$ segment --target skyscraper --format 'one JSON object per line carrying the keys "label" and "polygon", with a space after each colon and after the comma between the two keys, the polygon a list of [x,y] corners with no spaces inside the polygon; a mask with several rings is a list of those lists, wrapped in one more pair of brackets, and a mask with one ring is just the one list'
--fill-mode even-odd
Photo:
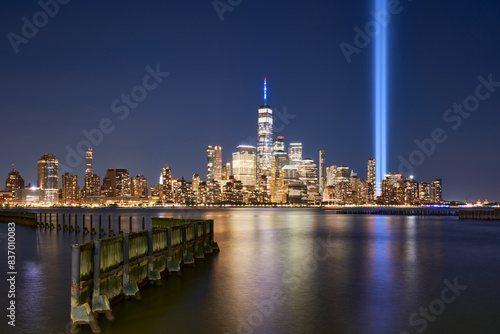
{"label": "skyscraper", "polygon": [[264,105],[261,105],[258,111],[258,123],[257,146],[257,174],[260,178],[261,175],[266,175],[269,180],[271,177],[271,161],[273,153],[273,117],[271,108],[267,103],[267,78],[264,81]]}
{"label": "skyscraper", "polygon": [[215,164],[215,151],[213,147],[214,146],[207,146],[207,183],[212,182],[215,178],[215,170],[214,172]]}
{"label": "skyscraper", "polygon": [[325,175],[326,171],[325,164],[325,151],[321,150],[319,152],[319,188],[320,194],[322,197],[324,192],[325,186]]}
{"label": "skyscraper", "polygon": [[302,143],[290,143],[288,149],[288,159],[289,157],[290,164],[298,165],[302,159]]}
{"label": "skyscraper", "polygon": [[285,152],[285,146],[284,137],[282,136],[278,136],[274,138],[273,147],[273,154],[275,154],[277,152]]}
{"label": "skyscraper", "polygon": [[215,146],[214,151],[214,178],[217,182],[222,180],[222,150],[221,146]]}
{"label": "skyscraper", "polygon": [[144,198],[148,197],[148,189],[147,180],[145,176],[143,175],[137,175],[137,176],[131,178],[131,195],[137,197]]}
{"label": "skyscraper", "polygon": [[58,168],[59,164],[58,161],[52,153],[47,153],[49,154],[45,154],[38,160],[37,165],[38,174],[37,185],[44,193],[44,201],[53,204],[58,202],[59,181],[58,172]]}
{"label": "skyscraper", "polygon": [[5,182],[5,190],[8,191],[13,191],[16,189],[20,189],[24,188],[24,180],[19,173],[15,168],[13,164],[12,169],[12,170],[8,175]]}
{"label": "skyscraper", "polygon": [[112,198],[113,197],[131,196],[130,187],[130,177],[127,169],[107,169],[106,177],[110,179]]}
{"label": "skyscraper", "polygon": [[233,160],[233,174],[235,180],[240,180],[243,185],[249,187],[256,187],[256,148],[252,146],[241,145],[237,147],[237,152],[232,154]]}
{"label": "skyscraper", "polygon": [[271,167],[272,173],[271,172],[270,188],[271,198],[271,202],[280,202],[279,194],[280,178],[281,170],[284,166],[288,165],[288,156],[286,152],[282,151],[275,151],[273,155]]}
{"label": "skyscraper", "polygon": [[367,202],[372,204],[375,200],[376,190],[376,186],[375,161],[372,157],[368,159],[367,168]]}
{"label": "skyscraper", "polygon": [[95,196],[99,196],[101,195],[100,182],[100,178],[98,175],[94,174],[89,176],[85,174],[84,181],[84,196],[86,197]]}
{"label": "skyscraper", "polygon": [[431,197],[433,202],[438,203],[442,202],[442,179],[435,179],[431,184]]}
{"label": "skyscraper", "polygon": [[229,162],[228,161],[224,167],[223,165],[222,172],[222,180],[229,180],[231,175],[231,163]]}
{"label": "skyscraper", "polygon": [[78,175],[70,175],[69,173],[65,173],[62,177],[62,203],[67,204],[77,204],[80,199],[80,189],[78,185]]}
{"label": "skyscraper", "polygon": [[85,176],[92,176],[93,174],[93,151],[90,147],[86,152],[86,165]]}
{"label": "skyscraper", "polygon": [[298,166],[299,180],[307,186],[307,194],[309,204],[314,204],[319,198],[319,194],[318,171],[317,166],[315,162],[309,158],[305,158],[307,159],[302,160]]}

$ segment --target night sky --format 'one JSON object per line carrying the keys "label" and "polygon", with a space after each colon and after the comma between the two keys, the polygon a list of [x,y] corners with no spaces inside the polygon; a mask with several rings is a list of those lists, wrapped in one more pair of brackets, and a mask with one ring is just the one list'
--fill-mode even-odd
{"label": "night sky", "polygon": [[[111,128],[94,147],[94,172],[103,177],[107,168],[127,168],[131,175],[145,174],[149,184],[156,184],[163,165],[168,162],[175,177],[191,179],[193,173],[206,174],[206,145],[222,145],[224,165],[239,144],[254,144],[257,128],[257,109],[263,102],[262,86],[264,77],[268,79],[268,103],[282,117],[275,117],[275,135],[284,135],[287,143],[301,141],[304,147],[304,156],[318,161],[318,150],[326,150],[326,165],[347,165],[366,179],[366,160],[374,155],[373,122],[373,40],[353,54],[348,64],[339,46],[342,42],[354,45],[355,27],[364,28],[372,19],[372,1],[295,1],[233,0],[232,11],[224,12],[222,22],[211,0],[153,1],[72,1],[60,7],[44,26],[43,15],[36,16],[41,26],[36,34],[17,45],[17,54],[9,38],[11,32],[22,37],[23,16],[31,23],[41,8],[37,1],[4,0],[1,5],[0,24],[2,34],[0,92],[2,154],[0,160],[0,176],[3,181],[14,163],[27,182],[36,183],[36,160],[50,151],[67,167],[67,146],[75,150],[79,142],[86,139],[82,132],[98,128],[103,119],[107,129]],[[482,95],[489,94],[459,125],[456,113],[447,115],[446,110],[476,94],[480,76],[500,83],[500,2],[493,0],[403,0],[399,14],[392,15],[389,30],[389,170],[397,172],[401,155],[406,160],[417,147],[414,141],[429,138],[435,129],[441,128],[447,137],[446,142],[436,144],[433,152],[412,173],[418,181],[443,178],[443,197],[447,200],[500,200],[499,156],[500,86],[479,90]],[[120,100],[122,94],[143,93],[143,78],[158,67],[161,72],[170,73],[145,82],[150,88],[144,100],[129,108]],[[71,169],[83,184],[84,162]],[[442,118],[446,116],[456,118],[447,122]]]}

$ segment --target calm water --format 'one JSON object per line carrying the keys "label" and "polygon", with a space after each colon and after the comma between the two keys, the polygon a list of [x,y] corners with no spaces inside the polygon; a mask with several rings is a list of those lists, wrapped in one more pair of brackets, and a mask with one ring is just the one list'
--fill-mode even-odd
{"label": "calm water", "polygon": [[[99,320],[103,333],[406,333],[500,333],[500,222],[459,221],[455,218],[346,215],[339,215],[316,209],[130,210],[93,210],[94,214],[117,215],[211,218],[215,220],[215,239],[219,244],[221,253],[198,264],[195,268],[184,268],[182,277],[172,276],[163,280],[163,286],[142,289],[143,299],[122,302],[112,307],[117,321],[108,323],[103,316]],[[1,316],[0,333],[66,333],[70,304],[70,244],[90,240],[89,235],[30,229],[17,225],[17,324],[15,332],[6,325],[5,315]],[[2,278],[6,271],[6,238],[0,239]],[[6,280],[2,279],[0,285],[2,309],[6,308]],[[436,313],[420,314],[419,310],[430,307]],[[6,225],[0,223],[0,237],[5,237]],[[459,287],[455,294],[446,287],[456,283]],[[81,333],[91,333],[85,326]],[[138,217],[134,229],[139,227]],[[62,210],[73,213],[82,211]]]}

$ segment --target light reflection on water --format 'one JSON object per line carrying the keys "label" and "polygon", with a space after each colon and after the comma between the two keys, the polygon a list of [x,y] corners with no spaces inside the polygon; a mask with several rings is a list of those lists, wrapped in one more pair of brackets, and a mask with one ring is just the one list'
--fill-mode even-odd
{"label": "light reflection on water", "polygon": [[[312,209],[270,209],[116,210],[93,210],[95,214],[112,215],[115,223],[117,215],[134,215],[134,230],[140,228],[140,216],[188,217],[215,219],[215,238],[222,250],[219,254],[197,264],[195,268],[184,268],[182,277],[172,276],[163,280],[163,286],[142,289],[143,299],[125,301],[113,306],[117,321],[111,323],[100,317],[103,333],[229,333],[288,333],[416,333],[418,328],[409,324],[408,317],[440,296],[444,280],[458,277],[460,282],[470,287],[427,328],[426,333],[500,333],[500,323],[495,320],[500,312],[498,280],[500,276],[500,225],[496,222],[457,221],[453,218],[350,215],[336,215],[331,212]],[[89,235],[30,229],[17,225],[18,305],[18,333],[64,333],[69,317],[71,244],[91,240]],[[329,239],[329,254],[327,259],[318,260],[313,254],[326,255],[319,242]],[[277,292],[282,302],[268,305]],[[123,219],[124,230],[128,230],[128,219]],[[0,266],[5,267],[5,260],[2,256]],[[86,327],[81,333],[91,333]]]}

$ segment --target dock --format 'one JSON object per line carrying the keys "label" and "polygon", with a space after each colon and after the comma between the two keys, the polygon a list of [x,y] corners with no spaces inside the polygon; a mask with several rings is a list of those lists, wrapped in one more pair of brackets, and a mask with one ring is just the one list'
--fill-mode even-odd
{"label": "dock", "polygon": [[81,325],[89,325],[94,334],[101,332],[96,315],[103,312],[108,320],[115,320],[111,307],[113,303],[128,298],[135,298],[140,299],[140,289],[148,285],[153,285],[160,281],[162,277],[180,272],[183,266],[192,265],[210,255],[219,252],[218,244],[214,240],[214,220],[195,220],[160,218],[152,218],[152,229],[128,233],[121,233],[116,236],[72,245],[71,292],[71,320],[70,333],[77,333]]}

